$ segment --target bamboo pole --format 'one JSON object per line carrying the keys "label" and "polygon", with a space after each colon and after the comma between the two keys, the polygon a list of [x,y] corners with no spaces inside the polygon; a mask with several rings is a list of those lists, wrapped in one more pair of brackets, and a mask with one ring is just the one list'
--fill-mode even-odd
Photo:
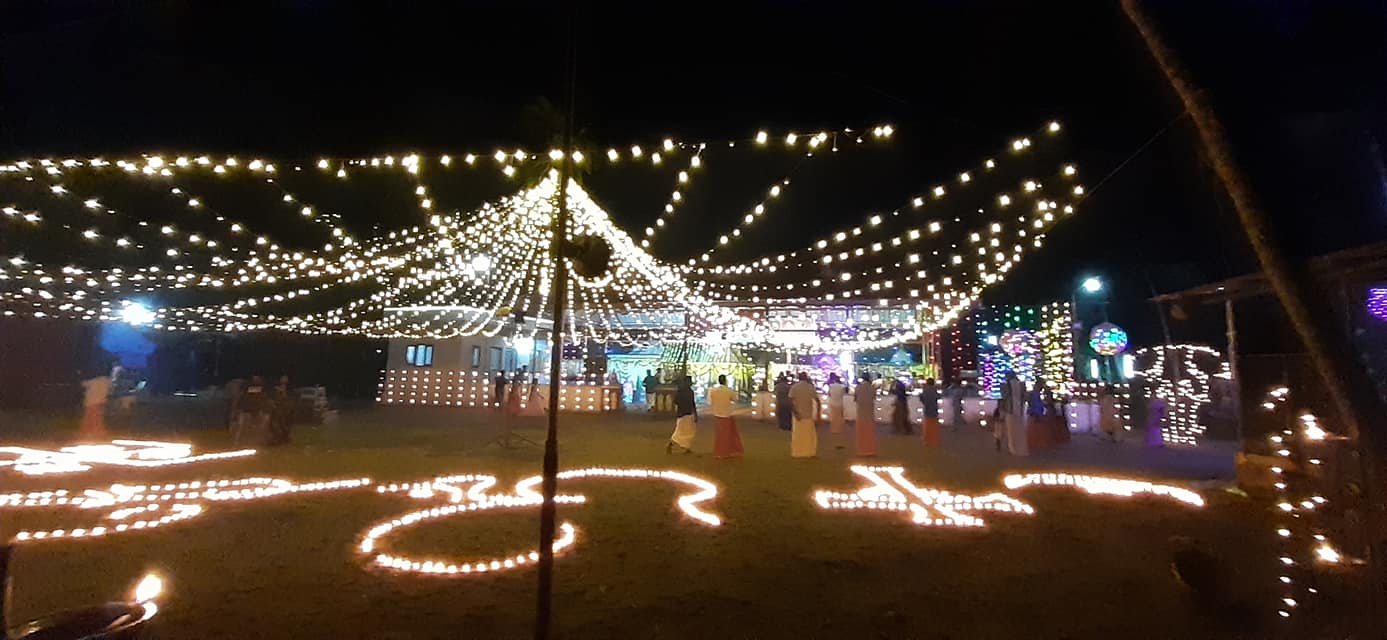
{"label": "bamboo pole", "polygon": [[1272,289],[1308,353],[1315,370],[1324,385],[1340,423],[1357,446],[1363,476],[1373,588],[1370,597],[1370,620],[1377,620],[1387,588],[1382,552],[1384,548],[1383,506],[1380,502],[1383,457],[1387,449],[1387,431],[1382,422],[1385,414],[1375,390],[1354,363],[1344,340],[1333,341],[1333,324],[1326,304],[1308,305],[1313,290],[1303,270],[1295,272],[1274,240],[1270,224],[1257,196],[1236,159],[1223,126],[1204,91],[1193,82],[1173,51],[1163,41],[1153,21],[1139,0],[1122,0],[1122,7],[1194,121],[1202,146],[1234,205],[1242,227]]}

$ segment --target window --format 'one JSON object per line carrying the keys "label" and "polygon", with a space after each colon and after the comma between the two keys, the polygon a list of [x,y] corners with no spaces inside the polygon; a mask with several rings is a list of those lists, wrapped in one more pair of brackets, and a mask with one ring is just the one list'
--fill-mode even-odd
{"label": "window", "polygon": [[481,364],[481,346],[471,346],[471,368],[474,369],[480,368]]}
{"label": "window", "polygon": [[503,353],[502,349],[498,347],[490,347],[490,356],[489,369],[499,371],[503,369],[503,361],[502,357]]}
{"label": "window", "polygon": [[432,366],[434,349],[433,345],[420,344],[407,346],[405,357],[407,364],[414,366],[421,367]]}

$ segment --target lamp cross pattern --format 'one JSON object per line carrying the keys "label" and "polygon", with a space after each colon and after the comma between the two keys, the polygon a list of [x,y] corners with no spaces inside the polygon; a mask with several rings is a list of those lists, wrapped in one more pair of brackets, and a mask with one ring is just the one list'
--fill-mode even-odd
{"label": "lamp cross pattern", "polygon": [[987,523],[972,513],[984,511],[1033,515],[1035,511],[1030,505],[1000,493],[972,496],[939,489],[919,487],[906,478],[902,467],[884,467],[853,465],[850,470],[869,481],[870,485],[851,493],[822,490],[814,494],[815,501],[821,508],[831,510],[854,510],[867,509],[908,512],[913,523],[919,526],[982,527]]}

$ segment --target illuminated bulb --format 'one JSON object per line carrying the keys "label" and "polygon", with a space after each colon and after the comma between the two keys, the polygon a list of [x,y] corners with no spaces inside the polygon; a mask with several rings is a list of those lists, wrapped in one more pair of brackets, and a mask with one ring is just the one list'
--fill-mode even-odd
{"label": "illuminated bulb", "polygon": [[756,135],[755,140],[757,144],[765,144],[768,139],[768,135],[766,131],[759,131]]}
{"label": "illuminated bulb", "polygon": [[619,159],[619,153],[614,149],[609,149],[607,153],[609,160],[614,162]]}
{"label": "illuminated bulb", "polygon": [[1048,126],[1048,131],[1052,133],[1060,131],[1061,125],[1056,121],[1051,121]]}
{"label": "illuminated bulb", "polygon": [[563,152],[557,149],[554,149],[549,152],[549,158],[554,161],[562,160],[563,156]]}
{"label": "illuminated bulb", "polygon": [[797,135],[793,133],[787,135],[785,140],[787,145],[794,145],[797,139]]}
{"label": "illuminated bulb", "polygon": [[631,153],[633,157],[638,158],[642,157],[643,152],[640,146],[634,144],[631,148]]}

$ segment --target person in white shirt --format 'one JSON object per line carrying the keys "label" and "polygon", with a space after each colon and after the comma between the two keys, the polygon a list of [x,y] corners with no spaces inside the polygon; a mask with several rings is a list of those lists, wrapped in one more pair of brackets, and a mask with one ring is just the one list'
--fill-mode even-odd
{"label": "person in white shirt", "polygon": [[707,395],[715,422],[714,456],[718,458],[741,457],[744,451],[732,412],[732,408],[736,392],[727,386],[726,375],[719,375],[716,385],[710,388]]}
{"label": "person in white shirt", "polygon": [[844,438],[844,399],[847,394],[847,388],[837,373],[831,373],[828,378],[827,392],[828,396],[828,409],[831,438],[836,449],[845,449]]}
{"label": "person in white shirt", "polygon": [[793,414],[791,450],[792,458],[811,458],[817,456],[817,442],[816,421],[821,410],[821,400],[806,372],[799,372],[799,381],[792,385],[789,392]]}

